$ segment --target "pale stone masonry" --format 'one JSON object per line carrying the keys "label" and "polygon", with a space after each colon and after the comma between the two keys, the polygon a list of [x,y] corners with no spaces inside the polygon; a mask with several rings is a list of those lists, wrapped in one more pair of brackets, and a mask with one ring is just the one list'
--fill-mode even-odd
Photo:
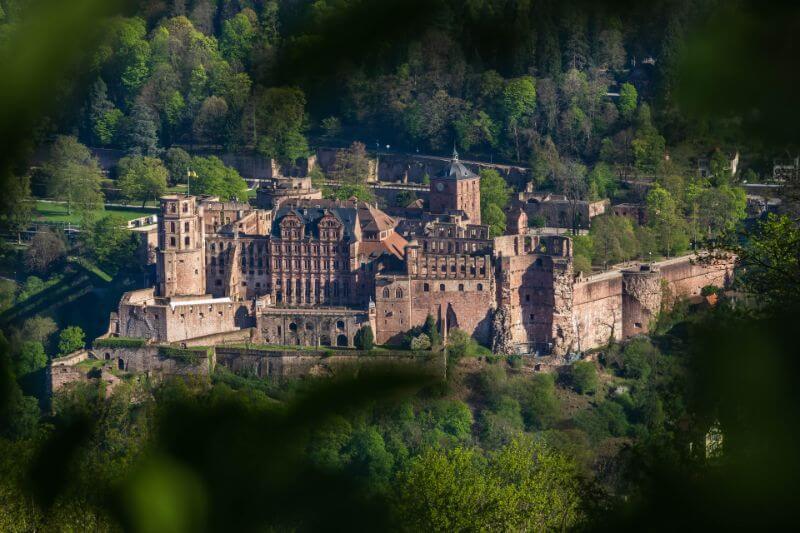
{"label": "pale stone masonry", "polygon": [[[322,200],[307,178],[290,178],[267,183],[258,191],[258,205],[183,195],[164,196],[158,221],[157,284],[152,288],[125,293],[112,320],[109,335],[145,339],[151,342],[204,345],[243,340],[267,344],[353,347],[357,331],[369,324],[379,344],[399,344],[409,330],[433,316],[444,336],[457,327],[500,353],[534,353],[561,356],[602,346],[612,339],[617,340],[645,332],[662,307],[664,293],[677,297],[698,295],[705,285],[724,286],[732,277],[733,258],[699,262],[690,256],[651,264],[634,264],[587,277],[575,276],[570,237],[538,234],[527,227],[527,210],[521,206],[510,212],[508,235],[492,238],[480,219],[480,178],[459,162],[455,154],[450,166],[431,180],[430,208],[410,219],[389,216],[374,205],[358,201]],[[598,212],[602,206],[587,206],[586,220]]]}

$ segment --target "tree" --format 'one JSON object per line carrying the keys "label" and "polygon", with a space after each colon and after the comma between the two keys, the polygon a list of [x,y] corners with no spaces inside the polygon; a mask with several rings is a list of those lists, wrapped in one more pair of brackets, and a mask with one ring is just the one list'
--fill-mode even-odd
{"label": "tree", "polygon": [[539,442],[520,437],[496,452],[484,455],[478,449],[429,450],[413,460],[408,469],[400,475],[397,500],[398,511],[410,529],[421,531],[502,530],[545,530],[569,528],[578,522],[580,505],[580,494],[577,470],[573,462]]}
{"label": "tree", "polygon": [[579,393],[584,394],[595,393],[597,389],[598,383],[597,372],[594,363],[587,361],[577,361],[572,365],[570,373],[571,381],[573,388]]}
{"label": "tree", "polygon": [[195,137],[198,142],[210,144],[218,144],[222,142],[227,134],[226,127],[229,108],[227,103],[224,98],[212,95],[206,98],[201,105],[193,123],[193,132]]}
{"label": "tree", "polygon": [[467,332],[456,328],[448,332],[447,344],[448,356],[455,360],[461,359],[463,357],[473,357],[477,354],[478,344]]}
{"label": "tree", "polygon": [[515,145],[516,156],[516,160],[520,162],[520,129],[527,125],[527,118],[533,115],[535,111],[536,97],[536,92],[534,80],[531,76],[524,76],[522,77],[509,80],[503,92],[502,100],[507,126],[513,137]]}
{"label": "tree", "polygon": [[480,172],[481,218],[483,223],[490,225],[490,232],[491,236],[498,236],[504,234],[506,227],[506,220],[505,209],[507,208],[511,194],[511,190],[497,171],[493,169],[485,169]]}
{"label": "tree", "polygon": [[653,230],[660,249],[667,256],[680,252],[688,247],[688,239],[685,232],[685,225],[683,220],[679,215],[675,202],[671,195],[666,189],[656,186],[649,191],[646,199],[648,223]]}
{"label": "tree", "polygon": [[323,137],[327,140],[332,140],[337,138],[341,133],[342,126],[339,118],[334,116],[330,116],[325,118],[321,120],[321,127],[323,131]]}
{"label": "tree", "polygon": [[370,164],[366,154],[365,144],[354,141],[348,149],[338,151],[331,173],[333,180],[338,182],[339,186],[335,192],[336,198],[347,199],[354,197],[364,201],[370,201],[374,200],[374,194],[367,184],[370,168]]}
{"label": "tree", "polygon": [[84,243],[92,256],[99,264],[115,273],[121,268],[136,264],[135,256],[138,245],[135,234],[129,231],[124,217],[114,214],[108,214],[96,221],[83,236]]}
{"label": "tree", "polygon": [[570,217],[570,224],[574,235],[577,234],[580,225],[578,204],[584,197],[587,191],[586,168],[585,166],[575,161],[568,161],[564,166],[560,168],[560,172],[555,176],[557,187],[560,192],[566,196],[569,205]]}
{"label": "tree", "polygon": [[84,347],[84,331],[78,326],[70,326],[61,331],[59,338],[58,348],[61,355],[66,355]]}
{"label": "tree", "polygon": [[156,201],[165,194],[167,187],[167,180],[168,172],[160,159],[146,156],[128,156],[121,159],[118,164],[118,179],[117,184],[121,190],[122,196],[129,201],[141,201],[143,208],[147,200],[151,199]]}
{"label": "tree", "polygon": [[361,350],[368,351],[372,350],[374,346],[374,337],[372,329],[368,324],[359,329],[355,336],[354,341],[356,347]]}
{"label": "tree", "polygon": [[249,111],[244,112],[243,137],[253,140],[259,152],[266,157],[274,158],[291,164],[297,157],[307,156],[307,143],[303,134],[306,122],[305,110],[306,100],[302,90],[295,87],[274,87],[256,93],[251,101]]}
{"label": "tree", "polygon": [[117,138],[120,121],[124,116],[123,112],[114,106],[107,96],[107,87],[102,78],[98,78],[92,90],[90,105],[90,125],[93,138],[96,143],[102,146],[106,146],[110,144]]}
{"label": "tree", "polygon": [[20,347],[15,362],[15,374],[20,377],[38,370],[45,367],[47,363],[47,356],[41,342],[33,340],[23,341]]}
{"label": "tree", "polygon": [[124,126],[124,147],[132,154],[137,155],[154,156],[158,155],[159,150],[158,145],[158,126],[157,115],[150,106],[140,101],[134,105],[129,116],[125,119]]}
{"label": "tree", "polygon": [[504,234],[507,226],[507,219],[506,214],[496,205],[492,204],[488,206],[486,212],[482,216],[482,223],[490,226],[490,237],[496,237]]}
{"label": "tree", "polygon": [[202,194],[219,196],[226,200],[234,198],[244,201],[247,196],[247,185],[236,170],[226,166],[217,156],[202,157],[198,156],[193,158],[191,168],[198,176],[191,179],[190,190],[191,194]]}
{"label": "tree", "polygon": [[743,189],[726,185],[715,188],[706,188],[696,197],[698,218],[697,222],[704,231],[706,238],[710,239],[718,237],[725,233],[733,230],[739,222],[746,217],[746,196]]}
{"label": "tree", "polygon": [[593,218],[590,232],[593,246],[593,258],[596,263],[604,266],[629,260],[637,256],[638,248],[635,233],[630,218],[612,215],[603,215]]}
{"label": "tree", "polygon": [[438,327],[434,318],[431,314],[428,314],[423,328],[424,332],[428,337],[430,339],[431,349],[438,350],[442,345],[442,340],[440,332]]}
{"label": "tree", "polygon": [[743,267],[744,273],[742,280],[745,290],[756,295],[766,303],[773,306],[777,305],[781,306],[786,302],[800,302],[800,229],[794,221],[785,215],[777,216],[770,213],[766,220],[759,223],[757,229],[749,238],[746,243],[735,248],[739,264]]}
{"label": "tree", "polygon": [[66,201],[69,214],[74,210],[83,214],[102,208],[104,198],[101,189],[102,174],[98,161],[85,146],[78,142],[76,137],[58,136],[55,141],[50,147],[48,157],[42,168],[45,177],[47,193],[58,200]]}
{"label": "tree", "polygon": [[560,410],[560,405],[555,392],[555,382],[553,376],[548,374],[536,374],[530,379],[514,383],[514,394],[521,404],[527,427],[539,430],[549,427],[557,420]]}
{"label": "tree", "polygon": [[28,268],[36,272],[43,274],[47,273],[51,268],[65,258],[66,254],[66,246],[63,240],[50,229],[42,229],[37,232],[31,241],[29,246],[25,253],[25,263]]}
{"label": "tree", "polygon": [[635,87],[629,83],[623,83],[620,89],[620,94],[618,102],[618,106],[621,116],[626,120],[630,120],[633,116],[638,106],[638,93]]}
{"label": "tree", "polygon": [[33,217],[35,203],[31,195],[29,175],[21,177],[11,177],[6,182],[6,187],[0,203],[0,228],[17,235],[17,240],[19,245],[21,238],[21,232],[28,228]]}
{"label": "tree", "polygon": [[164,164],[168,171],[170,185],[174,185],[185,182],[192,162],[191,156],[183,149],[176,147],[169,148],[164,156]]}
{"label": "tree", "polygon": [[223,56],[230,62],[235,65],[247,65],[253,46],[257,37],[258,19],[256,13],[251,9],[245,8],[235,16],[225,21],[222,27],[222,34],[220,38],[220,50]]}

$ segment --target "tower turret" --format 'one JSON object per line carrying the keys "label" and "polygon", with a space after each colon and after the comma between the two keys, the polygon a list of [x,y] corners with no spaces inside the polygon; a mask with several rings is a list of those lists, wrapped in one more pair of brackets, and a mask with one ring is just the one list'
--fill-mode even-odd
{"label": "tower turret", "polygon": [[158,224],[157,281],[158,295],[164,297],[179,295],[203,295],[206,291],[206,286],[204,247],[204,231],[202,217],[202,208],[197,205],[196,197],[187,195],[170,195],[161,198],[161,213]]}

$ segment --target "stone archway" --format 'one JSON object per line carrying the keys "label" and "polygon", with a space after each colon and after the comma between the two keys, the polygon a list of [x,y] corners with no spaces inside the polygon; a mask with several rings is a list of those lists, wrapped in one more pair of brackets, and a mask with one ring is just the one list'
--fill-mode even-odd
{"label": "stone archway", "polygon": [[331,346],[331,340],[330,336],[324,334],[320,336],[320,345],[323,346]]}
{"label": "stone archway", "polygon": [[347,347],[348,345],[348,340],[346,335],[342,334],[339,334],[337,338],[337,347]]}

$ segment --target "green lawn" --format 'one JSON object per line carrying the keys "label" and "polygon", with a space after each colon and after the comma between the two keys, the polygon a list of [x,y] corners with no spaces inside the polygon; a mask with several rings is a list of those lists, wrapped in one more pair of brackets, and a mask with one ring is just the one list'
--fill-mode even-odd
{"label": "green lawn", "polygon": [[[57,222],[78,224],[80,220],[79,216],[74,212],[69,215],[66,204],[36,201],[36,219],[51,222]],[[127,220],[131,220],[157,212],[155,208],[149,208],[133,207],[129,208],[109,207],[102,211],[98,211],[97,214],[118,214]]]}

